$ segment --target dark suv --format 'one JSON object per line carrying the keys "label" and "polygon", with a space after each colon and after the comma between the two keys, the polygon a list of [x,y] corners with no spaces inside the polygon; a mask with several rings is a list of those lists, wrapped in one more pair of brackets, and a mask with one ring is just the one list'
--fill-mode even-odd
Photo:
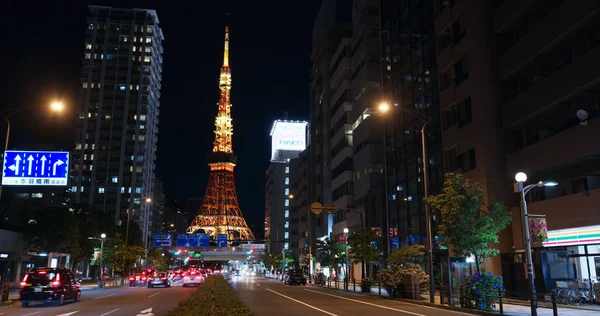
{"label": "dark suv", "polygon": [[284,276],[284,283],[290,285],[295,284],[306,285],[307,281],[307,280],[303,274],[303,270],[301,269],[289,269]]}
{"label": "dark suv", "polygon": [[21,288],[20,293],[20,299],[23,307],[27,307],[30,302],[53,302],[60,306],[64,304],[65,300],[80,301],[81,290],[79,282],[75,280],[71,270],[60,268],[33,268],[24,276],[23,280],[20,284]]}

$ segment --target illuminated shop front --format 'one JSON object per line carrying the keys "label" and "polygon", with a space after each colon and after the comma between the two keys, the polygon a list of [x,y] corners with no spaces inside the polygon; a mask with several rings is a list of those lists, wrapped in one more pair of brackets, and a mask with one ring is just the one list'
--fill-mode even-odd
{"label": "illuminated shop front", "polygon": [[548,231],[548,240],[542,243],[543,247],[540,251],[541,266],[545,291],[548,292],[558,287],[576,287],[584,289],[594,288],[596,295],[596,300],[599,300],[600,290],[600,226],[587,226],[560,230]]}

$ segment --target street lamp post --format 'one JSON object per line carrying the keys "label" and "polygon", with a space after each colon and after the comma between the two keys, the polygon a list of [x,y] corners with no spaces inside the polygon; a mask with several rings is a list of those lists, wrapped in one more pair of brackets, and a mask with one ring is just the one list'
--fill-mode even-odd
{"label": "street lamp post", "polygon": [[[30,109],[35,108],[35,106],[31,107],[26,107],[17,109],[9,114],[7,114],[0,112],[0,116],[2,116],[6,122],[7,126],[3,154],[4,156],[8,148],[10,134],[11,128],[11,124],[9,118],[9,116],[25,111]],[[50,105],[50,110],[54,112],[61,112],[64,108],[64,104],[60,101],[53,101]],[[0,181],[0,200],[2,193],[2,184]]]}
{"label": "street lamp post", "polygon": [[349,230],[348,228],[344,228],[343,230],[345,237],[345,245],[346,267],[346,271],[345,286],[347,291],[349,288],[349,277],[350,275],[349,270],[349,266],[348,247],[348,236]]}
{"label": "street lamp post", "polygon": [[[427,154],[426,133],[429,120],[425,114],[415,112],[405,109],[400,109],[412,115],[423,123],[421,130],[421,140],[423,179],[424,193],[424,199],[429,198],[428,175],[428,161]],[[428,267],[430,275],[430,302],[435,303],[435,283],[433,269],[433,240],[430,209],[426,202],[424,205],[427,243],[428,259]],[[386,173],[386,219],[389,224],[389,218],[387,208],[387,167],[385,167]],[[379,105],[380,112],[386,112],[389,107],[387,103],[384,102]],[[390,249],[389,240],[389,226],[388,229],[388,249]],[[385,133],[384,136],[384,148],[385,144]],[[385,156],[387,158],[387,151]]]}
{"label": "street lamp post", "polygon": [[99,270],[98,287],[102,287],[103,267],[103,245],[106,238],[106,234],[104,233],[102,233],[100,237],[101,238],[95,237],[88,237],[88,239],[93,240],[100,240],[101,242],[100,259]]}
{"label": "street lamp post", "polygon": [[520,172],[515,175],[515,179],[517,182],[515,185],[515,192],[519,192],[522,200],[520,201],[522,213],[522,218],[527,261],[527,271],[528,275],[531,299],[530,298],[531,312],[531,316],[537,316],[537,296],[535,284],[532,258],[531,237],[529,227],[529,215],[527,209],[526,194],[533,188],[545,186],[556,186],[557,182],[546,182],[540,181],[537,183],[525,186],[523,185],[527,178],[527,174]]}
{"label": "street lamp post", "polygon": [[386,114],[389,110],[390,106],[386,103],[381,103],[378,108],[380,113],[382,114],[383,128],[383,138],[384,160],[384,187],[385,197],[385,226],[386,250],[384,253],[386,258],[388,257],[391,251],[390,242],[390,237],[389,220],[390,222],[389,213],[389,204],[388,181],[388,175],[387,152],[387,137]]}

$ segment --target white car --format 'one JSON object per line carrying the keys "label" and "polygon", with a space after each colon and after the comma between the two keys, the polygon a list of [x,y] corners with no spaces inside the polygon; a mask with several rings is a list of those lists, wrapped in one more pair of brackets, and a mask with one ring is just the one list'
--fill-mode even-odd
{"label": "white car", "polygon": [[203,283],[204,279],[204,278],[201,273],[193,272],[187,272],[183,278],[182,283],[183,288],[184,287],[191,286],[197,286]]}

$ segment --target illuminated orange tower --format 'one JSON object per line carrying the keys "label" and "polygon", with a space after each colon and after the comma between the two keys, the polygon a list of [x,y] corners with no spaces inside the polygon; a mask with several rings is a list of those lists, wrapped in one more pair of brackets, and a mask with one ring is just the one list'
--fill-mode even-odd
{"label": "illuminated orange tower", "polygon": [[224,58],[219,80],[220,98],[218,105],[218,112],[215,122],[215,138],[213,150],[209,158],[210,173],[208,186],[198,214],[188,228],[186,233],[195,233],[201,230],[213,236],[217,234],[228,234],[228,240],[238,239],[249,240],[255,239],[241,212],[237,198],[234,179],[234,169],[237,159],[233,152],[232,143],[233,126],[232,126],[230,97],[231,83],[231,70],[229,66],[229,28],[225,27]]}

